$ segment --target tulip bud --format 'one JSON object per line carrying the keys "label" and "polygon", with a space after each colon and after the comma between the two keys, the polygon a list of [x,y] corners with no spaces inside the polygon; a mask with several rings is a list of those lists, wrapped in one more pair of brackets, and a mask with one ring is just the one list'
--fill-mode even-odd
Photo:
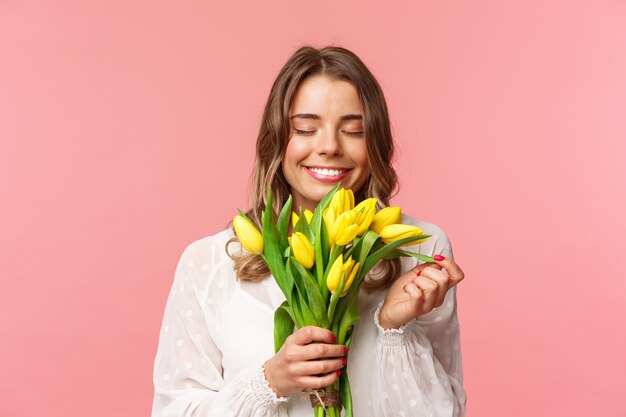
{"label": "tulip bud", "polygon": [[295,258],[307,269],[310,269],[313,265],[315,260],[314,249],[308,238],[302,233],[296,232],[291,236],[290,243],[291,248]]}
{"label": "tulip bud", "polygon": [[356,237],[358,230],[358,225],[354,224],[357,216],[356,212],[353,210],[342,212],[336,219],[329,232],[329,240],[340,246],[344,246]]}
{"label": "tulip bud", "polygon": [[246,218],[238,214],[233,220],[233,225],[237,236],[243,247],[248,251],[255,254],[263,254],[263,238],[261,234],[254,224]]}
{"label": "tulip bud", "polygon": [[[380,235],[383,241],[387,244],[397,240],[415,236],[415,237],[419,236],[423,234],[423,230],[418,227],[410,225],[402,224],[392,224],[387,226],[386,226],[381,230]],[[420,243],[426,240],[428,238],[424,238],[418,239],[406,243],[400,246],[410,245]]]}
{"label": "tulip bud", "polygon": [[342,188],[335,193],[332,198],[328,207],[332,207],[335,211],[338,216],[343,212],[354,209],[354,195],[351,189],[346,189],[348,190]]}
{"label": "tulip bud", "polygon": [[377,198],[369,198],[364,200],[355,207],[354,210],[357,214],[355,222],[358,226],[357,236],[360,236],[368,230],[376,212],[376,206]]}
{"label": "tulip bud", "polygon": [[331,267],[328,273],[327,278],[327,287],[331,293],[334,293],[337,289],[339,285],[341,277],[343,262],[343,256],[341,253],[334,262]]}
{"label": "tulip bud", "polygon": [[329,207],[324,211],[323,216],[324,221],[329,237],[329,243],[333,243],[335,242],[331,239],[330,234],[332,228],[336,220],[336,213],[334,209],[335,208]]}
{"label": "tulip bud", "polygon": [[[310,223],[314,213],[307,209],[304,210],[304,215],[307,222],[308,223]],[[292,212],[292,224],[295,229],[295,227],[299,219],[299,216],[295,213],[297,212]]]}
{"label": "tulip bud", "polygon": [[355,278],[359,268],[359,264],[358,262],[352,266],[348,276],[347,274],[343,290],[341,296],[345,296],[347,293],[351,285]]}
{"label": "tulip bud", "polygon": [[381,232],[384,227],[393,224],[397,224],[401,222],[402,216],[401,207],[390,206],[384,208],[375,214],[371,224],[370,225],[370,229],[380,235]]}
{"label": "tulip bud", "polygon": [[342,276],[344,277],[344,285],[341,296],[345,296],[355,278],[359,268],[359,263],[355,263],[355,262],[351,255],[344,263],[343,260],[343,256],[341,253],[331,267],[327,277],[327,286],[331,293],[337,292]]}

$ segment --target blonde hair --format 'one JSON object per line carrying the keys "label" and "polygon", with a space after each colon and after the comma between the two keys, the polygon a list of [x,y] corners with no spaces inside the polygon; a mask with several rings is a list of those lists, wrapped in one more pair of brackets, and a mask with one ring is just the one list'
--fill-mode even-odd
{"label": "blonde hair", "polygon": [[[372,73],[356,55],[345,48],[333,46],[317,49],[310,46],[302,46],[290,57],[279,73],[272,87],[263,113],[256,145],[256,158],[252,178],[252,207],[245,213],[260,229],[261,223],[261,212],[265,209],[268,187],[273,189],[273,211],[276,216],[289,197],[290,187],[282,171],[281,166],[290,133],[289,111],[295,93],[302,80],[315,75],[322,75],[352,83],[358,92],[363,108],[363,125],[367,147],[369,178],[360,190],[354,190],[356,202],[372,197],[378,198],[379,208],[389,206],[389,199],[395,194],[397,186],[397,175],[391,163],[394,156],[394,147],[386,102],[381,88]],[[244,253],[231,254],[228,250],[230,244],[239,241],[235,236],[226,243],[226,252],[234,260],[236,274],[240,280],[259,281],[268,275],[269,270],[259,255]],[[370,273],[364,285],[366,289],[382,288],[389,285],[400,273],[400,260],[383,260]]]}

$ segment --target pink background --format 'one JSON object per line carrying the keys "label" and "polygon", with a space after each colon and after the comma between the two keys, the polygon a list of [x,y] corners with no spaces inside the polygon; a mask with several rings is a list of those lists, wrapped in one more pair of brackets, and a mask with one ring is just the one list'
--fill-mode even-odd
{"label": "pink background", "polygon": [[0,4],[0,366],[0,416],[142,416],[150,413],[152,397],[151,372],[164,305],[178,258],[187,243],[222,229],[238,207],[246,208],[255,137],[263,105],[275,75],[291,53],[302,43],[343,45],[358,53],[379,79],[387,96],[399,151],[397,163],[403,188],[395,202],[414,216],[437,224],[449,233],[457,259],[467,275],[458,292],[469,416],[626,416],[623,390],[626,385],[626,272],[623,237],[626,232],[626,3],[622,1],[422,1],[418,2],[326,1],[235,2],[55,1],[3,0]]}

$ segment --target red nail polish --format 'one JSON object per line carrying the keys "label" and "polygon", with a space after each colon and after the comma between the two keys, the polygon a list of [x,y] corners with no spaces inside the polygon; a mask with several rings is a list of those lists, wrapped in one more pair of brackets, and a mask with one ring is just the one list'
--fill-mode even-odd
{"label": "red nail polish", "polygon": [[420,276],[422,271],[420,269],[417,273],[417,276]]}
{"label": "red nail polish", "polygon": [[340,369],[339,371],[338,369],[336,372],[337,377],[340,377],[341,373]]}
{"label": "red nail polish", "polygon": [[333,333],[331,337],[331,342],[334,343],[335,343],[337,339],[335,335]]}
{"label": "red nail polish", "polygon": [[348,353],[348,348],[344,346],[344,355],[347,355]]}
{"label": "red nail polish", "polygon": [[342,358],[343,367],[344,366],[346,366],[347,362],[348,361],[344,358]]}
{"label": "red nail polish", "polygon": [[432,258],[437,261],[441,261],[445,260],[445,257],[441,255],[436,255]]}

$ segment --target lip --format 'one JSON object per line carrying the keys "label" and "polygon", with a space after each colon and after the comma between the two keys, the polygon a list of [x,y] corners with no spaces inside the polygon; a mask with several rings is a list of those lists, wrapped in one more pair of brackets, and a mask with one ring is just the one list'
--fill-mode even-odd
{"label": "lip", "polygon": [[346,177],[352,170],[352,169],[341,167],[314,166],[310,168],[330,169],[341,170],[347,170],[340,174],[333,176],[327,176],[321,175],[315,172],[310,170],[309,167],[304,167],[305,171],[314,179],[321,182],[326,183],[335,183]]}

